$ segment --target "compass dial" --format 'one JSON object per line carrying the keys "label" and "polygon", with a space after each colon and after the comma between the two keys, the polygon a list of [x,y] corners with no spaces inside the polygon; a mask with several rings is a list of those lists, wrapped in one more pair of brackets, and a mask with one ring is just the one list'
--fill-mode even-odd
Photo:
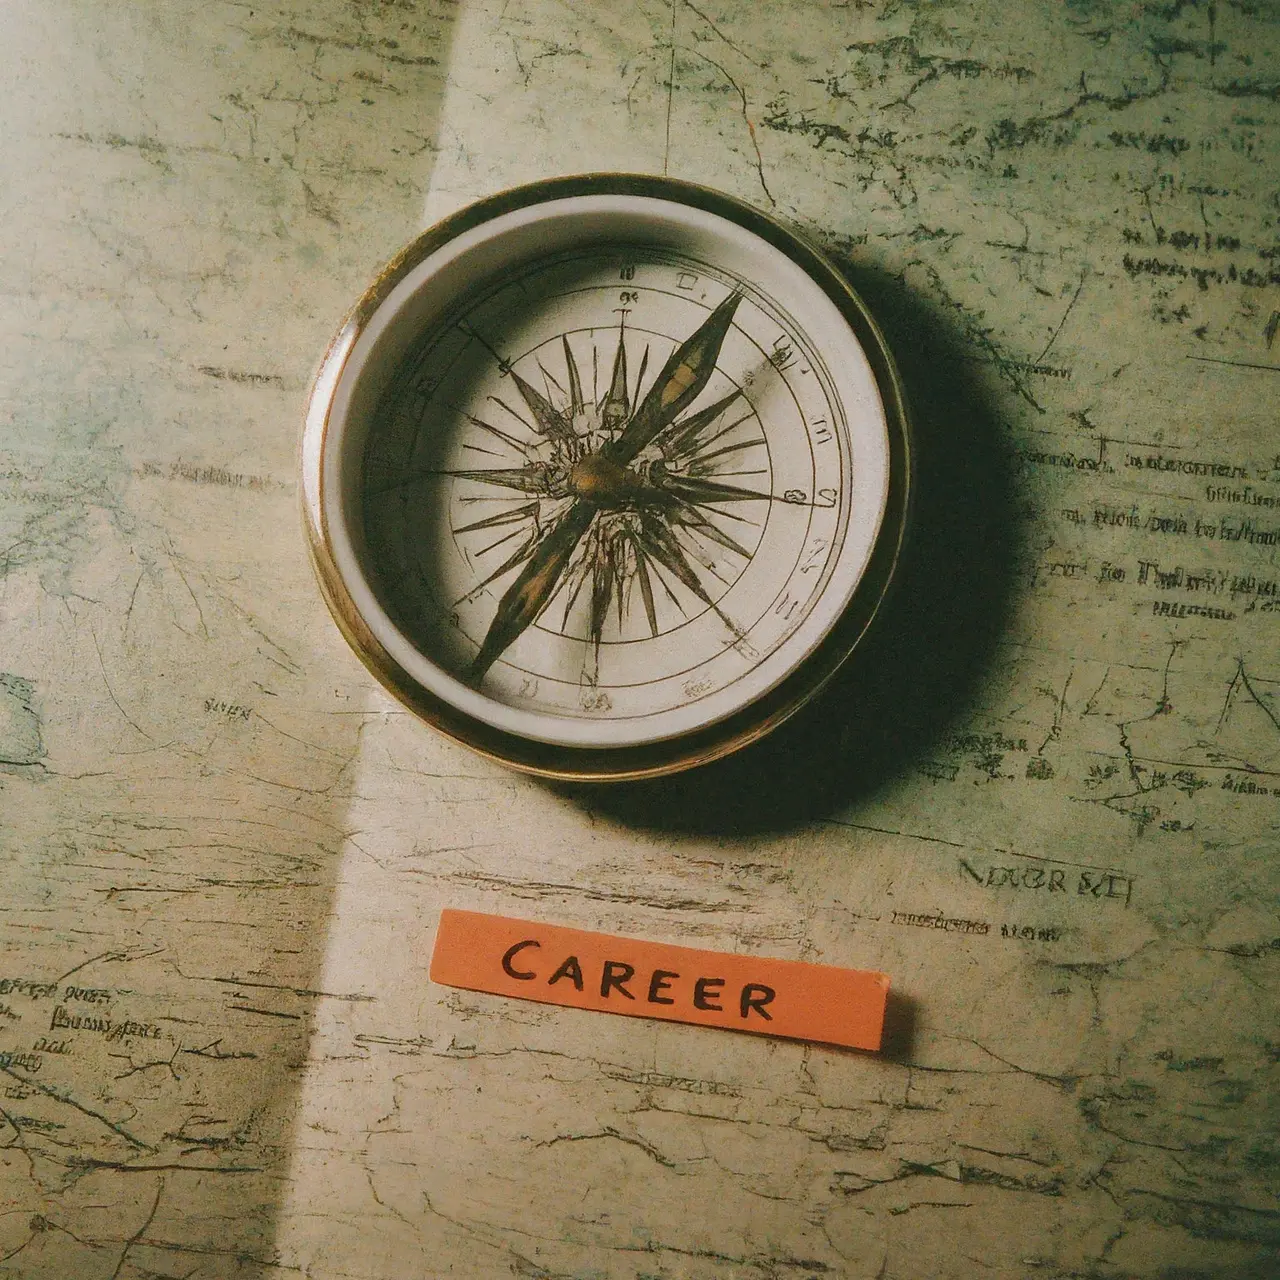
{"label": "compass dial", "polygon": [[[858,613],[860,633],[888,577],[875,563],[896,550],[904,495],[905,433],[890,365],[852,294],[787,253],[788,234],[735,203],[677,183],[587,178],[501,196],[437,229],[395,263],[336,340],[316,383],[304,444],[304,490],[322,582],[348,637],[394,689],[460,738],[533,769],[540,743],[555,762],[540,771],[595,776],[659,772],[714,753],[718,725],[733,739],[758,735],[761,706],[771,724],[796,702],[777,695]],[[829,675],[830,653],[815,661]]]}

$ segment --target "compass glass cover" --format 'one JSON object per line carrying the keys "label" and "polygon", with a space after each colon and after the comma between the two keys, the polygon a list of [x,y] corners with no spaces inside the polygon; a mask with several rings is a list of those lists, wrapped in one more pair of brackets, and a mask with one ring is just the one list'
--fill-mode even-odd
{"label": "compass glass cover", "polygon": [[849,601],[871,554],[884,510],[889,471],[885,414],[866,355],[831,300],[785,255],[747,232],[703,212],[615,198],[575,235],[565,210],[526,211],[484,227],[406,280],[353,354],[344,378],[365,377],[361,430],[349,430],[336,488],[360,610],[381,642],[423,686],[491,726],[537,740],[573,745],[622,746],[674,738],[725,718],[775,686],[821,642]]}

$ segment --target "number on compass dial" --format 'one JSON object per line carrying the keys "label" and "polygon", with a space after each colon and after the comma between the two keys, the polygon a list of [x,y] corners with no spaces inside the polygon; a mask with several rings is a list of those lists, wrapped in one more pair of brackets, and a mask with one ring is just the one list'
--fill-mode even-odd
{"label": "number on compass dial", "polygon": [[630,719],[659,716],[735,686],[786,643],[820,600],[848,523],[849,432],[820,355],[768,297],[720,269],[669,254],[611,249],[538,263],[482,295],[429,335],[385,401],[365,456],[365,533],[393,617],[435,662],[486,696],[517,707],[564,715]]}

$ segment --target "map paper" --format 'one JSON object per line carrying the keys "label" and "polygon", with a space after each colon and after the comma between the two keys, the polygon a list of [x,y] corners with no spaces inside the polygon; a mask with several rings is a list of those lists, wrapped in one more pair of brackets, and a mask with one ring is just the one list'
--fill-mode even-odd
{"label": "map paper", "polygon": [[[1268,1277],[1277,1273],[1280,734],[1280,22],[1268,0],[1024,3],[485,0],[147,0],[5,6],[0,68],[6,93],[0,331],[0,1277],[66,1280],[490,1277]],[[884,327],[917,414],[923,460],[917,538],[892,610],[846,690],[758,762],[642,793],[565,792],[500,769],[434,735],[384,694],[342,642],[310,577],[297,509],[295,449],[308,380],[344,312],[384,261],[431,219],[514,183],[592,169],[668,173],[738,195],[810,236],[841,263]],[[903,1006],[879,1056],[516,1002],[429,982],[434,925],[446,906],[691,947],[889,973]]]}

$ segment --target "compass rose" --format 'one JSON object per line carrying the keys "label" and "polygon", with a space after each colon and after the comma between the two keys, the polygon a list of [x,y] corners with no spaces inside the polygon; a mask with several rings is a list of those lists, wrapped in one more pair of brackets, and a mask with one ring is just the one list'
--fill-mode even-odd
{"label": "compass rose", "polygon": [[851,651],[879,606],[901,542],[909,471],[906,425],[890,361],[862,305],[830,265],[789,231],[727,197],[663,179],[596,175],[537,184],[478,203],[424,233],[361,301],[331,350],[314,387],[302,452],[305,509],[322,585],[343,628],[376,675],[432,723],[494,757],[558,776],[650,776],[733,750],[818,693]]}
{"label": "compass rose", "polygon": [[599,400],[584,394],[582,376],[568,334],[558,335],[564,366],[562,380],[536,360],[546,391],[541,391],[469,326],[463,331],[486,347],[515,387],[526,413],[519,413],[496,396],[495,405],[521,421],[533,438],[527,441],[476,415],[466,416],[514,465],[436,473],[513,492],[519,506],[454,527],[454,535],[498,534],[471,553],[478,561],[489,555],[484,578],[462,598],[469,599],[516,568],[465,678],[478,686],[491,667],[527,628],[548,612],[562,634],[579,599],[587,600],[589,640],[596,668],[607,618],[615,611],[620,629],[632,610],[642,609],[650,636],[659,636],[659,601],[665,600],[683,617],[677,583],[718,616],[736,640],[745,641],[741,629],[716,602],[753,556],[748,530],[761,525],[733,508],[773,500],[771,492],[725,481],[723,468],[749,458],[754,469],[732,475],[768,475],[766,440],[760,431],[739,431],[755,417],[741,386],[691,412],[710,379],[742,295],[732,291],[674,351],[646,388],[649,347],[645,348],[634,393],[629,389],[625,319],[620,323],[608,388]]}

